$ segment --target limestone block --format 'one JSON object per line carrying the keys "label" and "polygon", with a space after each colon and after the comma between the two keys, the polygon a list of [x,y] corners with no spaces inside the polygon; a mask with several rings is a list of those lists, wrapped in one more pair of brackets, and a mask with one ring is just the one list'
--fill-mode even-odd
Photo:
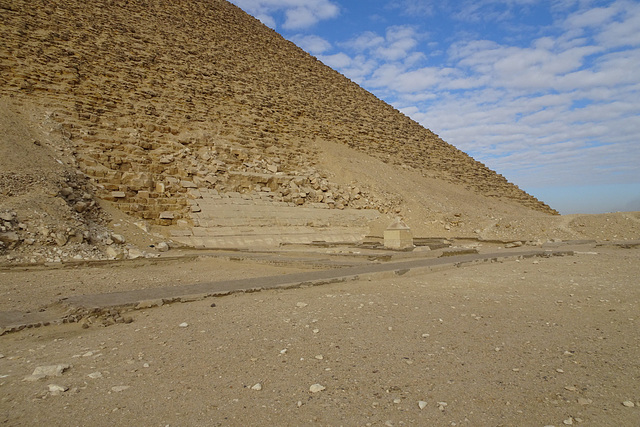
{"label": "limestone block", "polygon": [[202,194],[198,189],[190,188],[187,191],[187,196],[193,199],[200,199],[202,198]]}
{"label": "limestone block", "polygon": [[404,249],[413,248],[413,236],[409,227],[399,218],[391,224],[384,232],[384,247],[392,249]]}
{"label": "limestone block", "polygon": [[192,181],[191,181],[184,180],[180,181],[180,186],[187,189],[193,188],[197,188],[197,185]]}

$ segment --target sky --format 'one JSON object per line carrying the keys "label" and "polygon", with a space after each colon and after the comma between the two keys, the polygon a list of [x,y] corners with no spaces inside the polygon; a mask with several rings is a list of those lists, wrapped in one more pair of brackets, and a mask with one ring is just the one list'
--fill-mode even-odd
{"label": "sky", "polygon": [[444,140],[465,152],[562,213],[598,213],[640,210],[640,0],[300,0],[231,0],[235,4],[308,52],[440,136]]}

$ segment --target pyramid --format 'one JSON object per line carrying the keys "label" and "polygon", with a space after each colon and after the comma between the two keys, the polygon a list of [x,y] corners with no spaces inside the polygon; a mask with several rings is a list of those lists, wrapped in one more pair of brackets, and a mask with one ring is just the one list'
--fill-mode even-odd
{"label": "pyramid", "polygon": [[[93,181],[98,198],[115,203],[121,211],[155,225],[194,227],[216,215],[206,212],[206,206],[226,205],[219,199],[240,199],[262,203],[267,211],[271,203],[294,209],[341,210],[375,210],[392,218],[406,205],[368,180],[340,182],[322,165],[323,151],[329,145],[347,150],[347,156],[362,156],[459,189],[490,204],[494,201],[522,208],[523,212],[558,213],[499,175],[308,54],[232,4],[222,0],[198,1],[138,0],[70,1],[17,0],[3,3],[0,26],[3,47],[0,51],[0,96],[17,105],[36,105],[46,121],[56,124],[68,145],[74,166]],[[250,226],[237,221],[228,227]],[[371,219],[367,214],[357,226]],[[298,225],[314,227],[313,222]]]}

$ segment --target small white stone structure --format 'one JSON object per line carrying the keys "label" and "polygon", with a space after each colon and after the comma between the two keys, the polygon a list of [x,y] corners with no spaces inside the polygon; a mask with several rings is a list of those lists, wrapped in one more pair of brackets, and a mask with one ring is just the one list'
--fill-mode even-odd
{"label": "small white stone structure", "polygon": [[384,232],[384,247],[391,249],[406,249],[413,248],[413,236],[409,227],[398,217]]}

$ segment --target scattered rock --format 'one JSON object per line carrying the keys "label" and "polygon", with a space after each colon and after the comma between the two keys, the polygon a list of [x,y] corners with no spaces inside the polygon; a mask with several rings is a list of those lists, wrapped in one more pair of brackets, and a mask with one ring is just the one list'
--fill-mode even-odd
{"label": "scattered rock", "polygon": [[593,400],[581,397],[576,401],[581,405],[588,405],[592,403],[592,401]]}
{"label": "scattered rock", "polygon": [[114,392],[121,392],[126,390],[130,388],[130,386],[126,386],[125,385],[121,386],[115,386],[111,388],[111,391]]}
{"label": "scattered rock", "polygon": [[262,389],[262,385],[259,383],[257,383],[251,387],[252,390],[261,391]]}
{"label": "scattered rock", "polygon": [[314,384],[310,386],[309,391],[312,393],[316,393],[322,391],[326,389],[327,388],[319,384]]}
{"label": "scattered rock", "polygon": [[136,248],[131,248],[127,250],[128,254],[128,258],[131,259],[136,259],[144,256],[144,253],[140,250]]}
{"label": "scattered rock", "polygon": [[149,300],[140,302],[135,308],[138,310],[143,309],[162,306],[165,302],[161,299],[157,299],[155,300]]}
{"label": "scattered rock", "polygon": [[296,303],[296,305],[298,308],[303,308],[307,306],[308,306],[308,304],[303,302],[300,302]]}
{"label": "scattered rock", "polygon": [[634,402],[628,400],[623,402],[622,401],[622,405],[626,407],[635,407],[635,406]]}
{"label": "scattered rock", "polygon": [[122,259],[124,258],[124,253],[121,249],[112,247],[113,246],[108,246],[105,250],[105,252],[108,258],[113,260]]}
{"label": "scattered rock", "polygon": [[48,386],[49,392],[53,395],[58,395],[69,390],[69,387],[57,385],[55,384],[49,384]]}
{"label": "scattered rock", "polygon": [[102,373],[100,372],[95,372],[88,374],[88,377],[92,379],[98,379],[103,377]]}
{"label": "scattered rock", "polygon": [[121,244],[125,243],[125,237],[119,234],[113,234],[112,233],[111,238],[116,244]]}
{"label": "scattered rock", "polygon": [[418,404],[419,409],[423,409],[427,406],[427,402],[425,401],[419,401]]}
{"label": "scattered rock", "polygon": [[188,323],[184,322],[180,324],[179,327],[184,328],[188,327],[189,325]]}
{"label": "scattered rock", "polygon": [[60,376],[71,367],[67,364],[59,364],[55,365],[42,366],[36,367],[32,374],[24,378],[24,381],[35,381],[46,378],[51,377],[56,377]]}
{"label": "scattered rock", "polygon": [[166,242],[161,242],[157,244],[156,243],[155,248],[160,252],[164,252],[168,251],[170,247],[169,246]]}

